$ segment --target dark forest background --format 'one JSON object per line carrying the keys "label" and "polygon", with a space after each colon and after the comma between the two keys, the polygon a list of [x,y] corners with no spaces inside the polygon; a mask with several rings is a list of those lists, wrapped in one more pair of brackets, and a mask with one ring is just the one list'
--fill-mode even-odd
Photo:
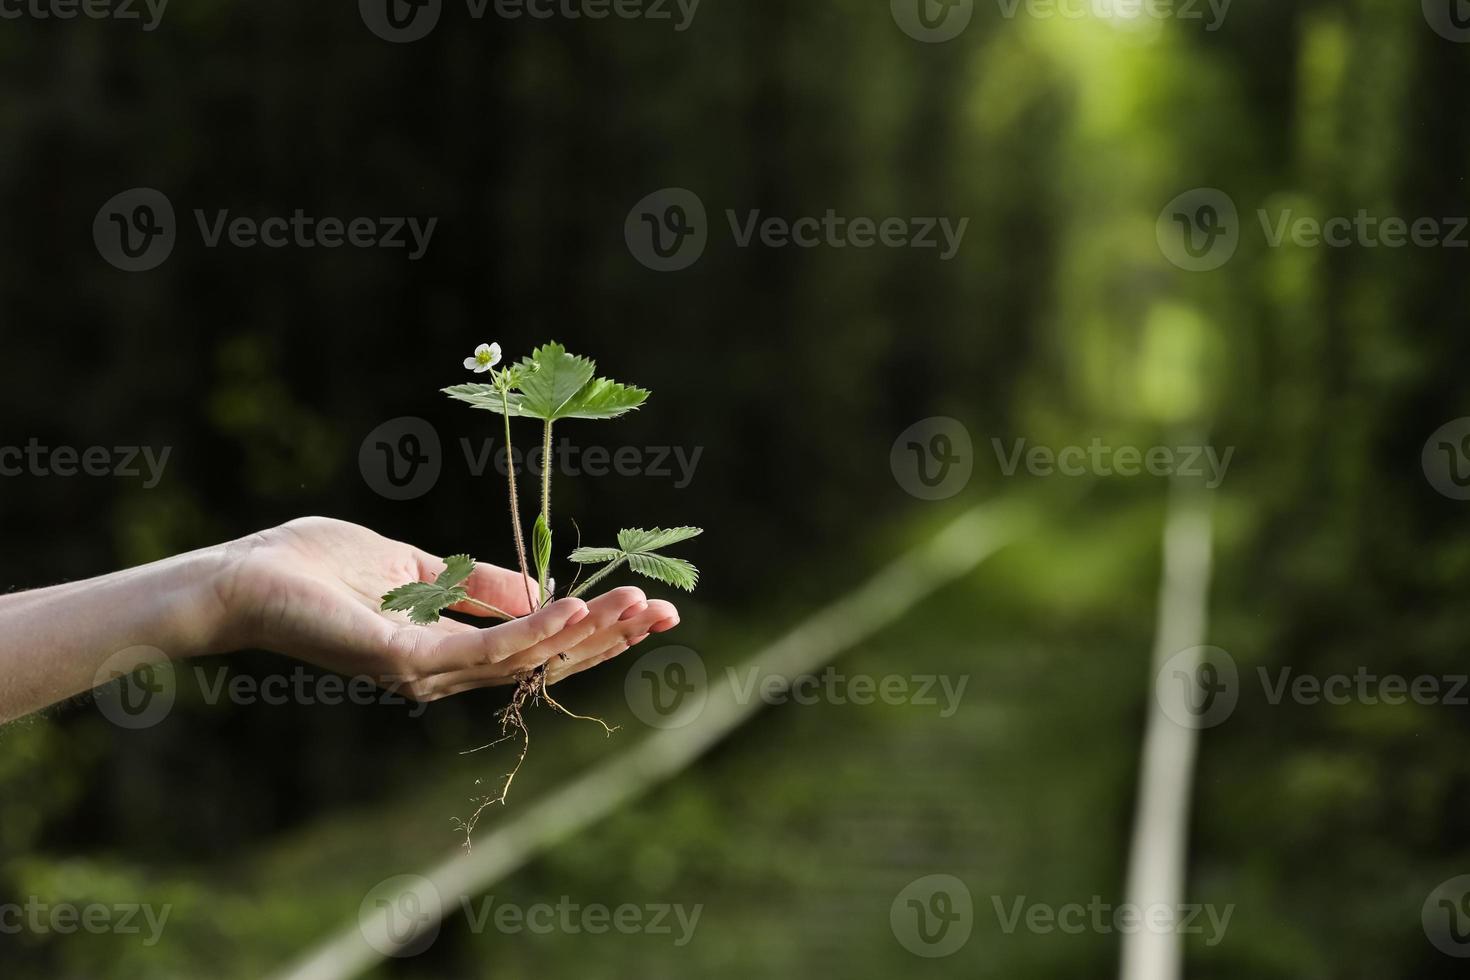
{"label": "dark forest background", "polygon": [[[705,575],[673,640],[731,665],[978,501],[1021,495],[1043,511],[1040,527],[838,663],[848,673],[943,672],[971,677],[964,708],[948,720],[912,707],[773,706],[688,773],[503,882],[500,901],[703,902],[700,930],[684,948],[657,936],[476,936],[451,925],[424,955],[378,967],[378,977],[919,976],[1063,978],[1115,972],[1118,936],[1001,934],[989,897],[1121,901],[1144,718],[1167,480],[1004,476],[990,443],[1170,445],[1186,430],[1236,452],[1216,499],[1212,642],[1255,670],[1452,676],[1466,671],[1467,504],[1436,491],[1420,462],[1426,439],[1467,410],[1466,249],[1270,246],[1255,215],[1467,215],[1470,53],[1404,0],[1236,0],[1223,24],[1039,18],[978,1],[968,28],[944,44],[910,39],[883,3],[704,0],[687,30],[651,20],[476,20],[452,2],[429,37],[396,45],[373,35],[352,3],[174,1],[154,32],[123,21],[0,20],[0,445],[172,447],[165,478],[0,478],[0,587],[22,589],[100,574],[316,513],[340,517],[431,549],[509,562],[500,483],[468,472],[457,441],[497,435],[495,420],[439,396],[477,342],[498,340],[513,358],[553,337],[654,395],[633,417],[563,433],[585,445],[701,448],[689,486],[651,475],[562,478],[559,507],[592,536],[627,524],[700,524],[710,530],[688,551]],[[494,762],[457,753],[484,740],[504,691],[475,692],[430,707],[209,704],[187,684],[163,725],[122,732],[84,699],[0,731],[0,895],[64,902],[169,902],[175,911],[158,946],[125,936],[0,935],[0,972],[11,977],[261,977],[352,919],[373,884],[453,854],[452,818]],[[1357,980],[1452,976],[1459,966],[1426,940],[1419,909],[1437,883],[1469,871],[1470,715],[1460,706],[1270,705],[1257,694],[1202,738],[1189,868],[1192,900],[1237,906],[1224,943],[1187,943],[1187,976]],[[430,250],[205,248],[193,209],[248,215],[437,217]],[[923,249],[737,248],[724,211],[782,216],[948,216],[970,222],[952,262]],[[545,714],[519,790],[528,801],[641,735],[622,700],[624,660],[569,682],[562,698],[628,726],[612,741]],[[963,879],[977,899],[976,936],[954,957],[917,959],[889,931],[889,902],[913,878],[942,871]],[[161,190],[178,213],[178,245],[159,268],[129,274],[101,258],[90,231],[103,202],[135,186]],[[630,207],[667,186],[693,189],[709,212],[709,247],[689,269],[661,274],[638,263],[623,237]],[[974,476],[961,496],[933,503],[907,493],[889,465],[897,434],[934,415],[959,419],[975,440]],[[400,415],[426,418],[444,441],[443,474],[432,492],[405,502],[378,495],[357,465],[367,433]],[[1171,199],[1196,187],[1222,189],[1239,208],[1239,251],[1210,273],[1181,270],[1160,251],[1155,224]],[[250,652],[212,665],[262,677],[290,665]]]}

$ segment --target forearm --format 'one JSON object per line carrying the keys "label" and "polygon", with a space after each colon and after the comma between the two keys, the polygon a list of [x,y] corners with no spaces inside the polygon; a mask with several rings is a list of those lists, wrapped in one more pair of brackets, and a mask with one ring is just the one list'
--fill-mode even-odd
{"label": "forearm", "polygon": [[210,548],[93,579],[0,597],[0,723],[7,722],[93,688],[108,657],[133,647],[154,647],[170,658],[214,651],[222,637],[225,615],[219,587],[226,567],[225,548]]}

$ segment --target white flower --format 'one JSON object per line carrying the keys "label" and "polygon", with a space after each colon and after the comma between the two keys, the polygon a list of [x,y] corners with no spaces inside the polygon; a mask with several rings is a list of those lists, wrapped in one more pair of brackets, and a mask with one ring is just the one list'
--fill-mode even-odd
{"label": "white flower", "polygon": [[476,373],[484,373],[490,370],[500,363],[502,356],[501,346],[497,343],[481,344],[476,348],[473,356],[465,359],[463,363],[466,369],[472,370]]}

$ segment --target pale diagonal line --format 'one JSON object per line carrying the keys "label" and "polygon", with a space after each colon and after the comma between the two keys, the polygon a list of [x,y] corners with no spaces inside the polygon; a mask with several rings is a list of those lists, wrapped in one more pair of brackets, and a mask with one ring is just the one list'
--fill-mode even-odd
{"label": "pale diagonal line", "polygon": [[[1190,808],[1199,730],[1172,721],[1163,700],[1175,701],[1173,718],[1187,717],[1185,687],[1155,683],[1159,672],[1172,655],[1205,644],[1208,627],[1208,602],[1212,565],[1212,507],[1208,490],[1178,480],[1172,485],[1164,531],[1163,561],[1150,680],[1154,687],[1143,745],[1140,778],[1126,889],[1128,907],[1145,910],[1157,906],[1170,910],[1169,923],[1175,923],[1185,896]],[[1120,965],[1120,980],[1180,980],[1183,961],[1182,935],[1175,929],[1142,929],[1123,935]],[[1199,663],[1175,665],[1191,674]]]}
{"label": "pale diagonal line", "polygon": [[[547,849],[596,822],[681,771],[758,712],[765,702],[753,697],[741,703],[727,673],[726,681],[712,686],[703,710],[685,726],[660,731],[537,801],[476,844],[474,850],[446,861],[423,875],[444,900],[440,911],[458,909],[458,897],[479,895]],[[787,679],[812,672],[894,622],[943,586],[965,575],[1030,526],[1036,515],[1034,506],[1016,501],[983,504],[967,511],[921,545],[902,555],[858,588],[813,614],[748,660],[740,672],[755,670]],[[369,969],[382,956],[373,946],[389,949],[387,911],[413,890],[386,899],[369,921],[348,925],[275,975],[278,980],[345,980]],[[397,948],[408,948],[419,935],[396,935]],[[421,920],[420,930],[438,924],[432,920]],[[371,933],[375,942],[369,945],[364,933]]]}

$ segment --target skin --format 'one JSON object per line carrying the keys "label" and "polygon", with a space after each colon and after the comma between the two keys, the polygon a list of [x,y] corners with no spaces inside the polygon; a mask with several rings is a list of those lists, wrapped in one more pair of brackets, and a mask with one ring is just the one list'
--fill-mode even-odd
{"label": "skin", "polygon": [[[403,614],[379,612],[380,596],[408,580],[432,581],[445,566],[441,558],[346,522],[312,516],[231,542],[103,577],[0,597],[0,722],[12,720],[84,692],[113,677],[111,656],[136,647],[155,648],[171,659],[263,648],[350,676],[366,676],[426,703],[476,688],[514,683],[517,675],[546,663],[549,684],[612,658],[652,634],[672,629],[680,621],[675,607],[631,587],[616,588],[589,601],[562,598],[531,614],[521,573],[480,563],[465,586],[470,596],[523,618],[481,627],[447,619],[430,626],[412,625]],[[466,604],[453,610],[482,618],[481,608]]]}

